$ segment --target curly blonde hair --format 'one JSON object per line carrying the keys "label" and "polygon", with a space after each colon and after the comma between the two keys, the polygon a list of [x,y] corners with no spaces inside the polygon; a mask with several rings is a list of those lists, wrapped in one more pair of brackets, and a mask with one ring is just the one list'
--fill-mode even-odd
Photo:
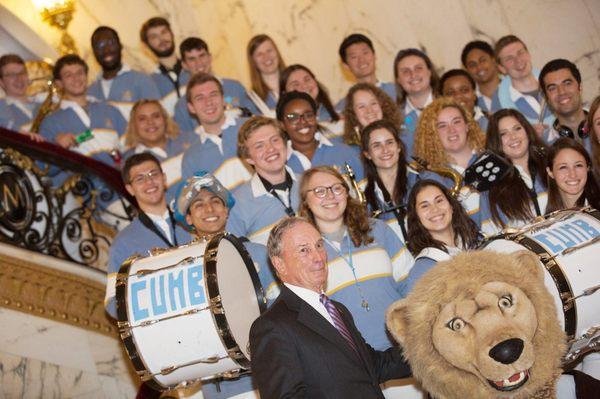
{"label": "curly blonde hair", "polygon": [[365,126],[361,126],[354,110],[354,95],[359,91],[367,91],[373,94],[377,100],[382,110],[383,119],[390,122],[400,131],[402,120],[400,111],[394,100],[387,95],[384,91],[373,85],[368,83],[358,83],[351,87],[347,94],[345,101],[345,105],[343,113],[345,119],[344,126],[344,131],[343,135],[345,143],[360,145],[360,141],[357,136],[356,131],[357,126],[361,133]]}
{"label": "curly blonde hair", "polygon": [[443,97],[435,100],[428,106],[424,110],[420,116],[415,135],[414,150],[416,156],[424,160],[431,166],[446,166],[452,162],[442,145],[436,126],[439,113],[444,109],[450,107],[458,109],[466,122],[467,128],[467,141],[472,150],[479,151],[485,147],[486,140],[485,135],[471,114],[461,105],[453,99],[449,97]]}
{"label": "curly blonde hair", "polygon": [[129,121],[125,135],[125,143],[126,147],[134,147],[141,143],[142,140],[140,138],[135,121],[137,112],[138,112],[140,107],[147,104],[154,104],[159,107],[161,114],[165,121],[166,138],[173,140],[177,138],[180,132],[178,126],[170,116],[158,100],[150,99],[141,99],[136,102],[131,109]]}
{"label": "curly blonde hair", "polygon": [[[347,204],[344,213],[344,224],[348,229],[348,233],[353,243],[356,247],[372,243],[374,239],[370,234],[372,227],[368,217],[367,209],[357,200],[347,194]],[[323,173],[336,177],[344,186],[348,194],[349,188],[347,182],[335,168],[330,166],[318,166],[305,171],[300,182],[300,208],[298,214],[307,220],[318,229],[314,215],[307,203],[308,187],[311,177],[318,173]]]}

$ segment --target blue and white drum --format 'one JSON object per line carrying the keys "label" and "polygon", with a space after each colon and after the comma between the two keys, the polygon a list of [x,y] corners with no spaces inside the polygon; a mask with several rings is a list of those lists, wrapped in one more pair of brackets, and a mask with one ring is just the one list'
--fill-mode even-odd
{"label": "blue and white drum", "polygon": [[544,219],[512,231],[506,231],[487,240],[483,246],[488,249],[504,252],[510,252],[527,249],[535,253],[544,267],[546,286],[554,298],[559,318],[569,340],[569,349],[565,358],[566,363],[572,362],[585,354],[600,350],[600,211],[590,208],[582,208],[559,211],[546,215]]}
{"label": "blue and white drum", "polygon": [[248,343],[251,324],[266,308],[266,301],[252,260],[238,239],[231,235],[216,235],[210,242],[200,241],[172,249],[156,250],[154,255],[147,257],[132,256],[120,268],[116,286],[117,311],[119,331],[129,356],[140,377],[154,388],[160,390],[180,389],[207,380],[220,377],[231,378],[246,372],[250,366]]}

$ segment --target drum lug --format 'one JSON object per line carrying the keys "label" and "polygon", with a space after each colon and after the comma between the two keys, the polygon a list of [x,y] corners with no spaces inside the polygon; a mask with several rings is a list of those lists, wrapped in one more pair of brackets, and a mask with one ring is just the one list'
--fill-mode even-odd
{"label": "drum lug", "polygon": [[225,310],[222,306],[221,299],[221,297],[222,296],[218,295],[209,299],[210,305],[211,303],[210,307],[214,315],[215,314],[225,314]]}
{"label": "drum lug", "polygon": [[142,370],[144,371],[137,371],[138,376],[139,376],[142,381],[147,381],[151,379],[153,375],[147,370]]}
{"label": "drum lug", "polygon": [[117,286],[127,285],[127,283],[129,275],[125,274],[118,273],[116,277],[116,281],[115,286],[119,287]]}
{"label": "drum lug", "polygon": [[129,329],[130,327],[130,323],[127,321],[117,321],[117,325],[120,330],[125,329]]}
{"label": "drum lug", "polygon": [[219,305],[215,305],[211,307],[213,314],[225,314],[225,309],[223,308]]}
{"label": "drum lug", "polygon": [[160,374],[163,375],[167,375],[173,372],[179,368],[175,366],[171,366],[161,369]]}
{"label": "drum lug", "polygon": [[215,260],[218,250],[216,249],[209,249],[211,250],[207,250],[204,255],[205,259],[204,258],[205,262],[210,262]]}
{"label": "drum lug", "polygon": [[131,330],[128,329],[121,332],[120,336],[122,340],[126,339],[130,337],[131,337]]}
{"label": "drum lug", "polygon": [[170,249],[171,248],[166,248],[156,247],[151,249],[147,252],[149,252],[149,256],[156,256],[169,251]]}

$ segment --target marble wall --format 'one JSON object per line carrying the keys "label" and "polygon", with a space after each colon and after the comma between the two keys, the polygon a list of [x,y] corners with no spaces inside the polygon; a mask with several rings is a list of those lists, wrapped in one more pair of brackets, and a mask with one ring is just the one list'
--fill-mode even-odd
{"label": "marble wall", "polygon": [[10,309],[0,308],[0,395],[0,399],[31,399],[35,398],[78,399],[129,399],[135,397],[139,381],[123,351],[122,346],[116,337],[111,337],[50,320],[37,317]]}
{"label": "marble wall", "polygon": [[[428,0],[285,0],[76,0],[77,11],[70,28],[82,54],[98,70],[90,54],[89,39],[93,30],[100,24],[111,25],[119,31],[126,50],[125,59],[134,67],[150,70],[154,63],[139,41],[139,28],[147,18],[158,15],[166,16],[171,22],[178,41],[190,35],[199,35],[208,41],[212,51],[216,72],[222,76],[234,77],[247,84],[248,78],[245,50],[248,39],[256,33],[269,33],[278,44],[287,63],[304,63],[312,69],[337,100],[352,83],[344,72],[337,55],[337,49],[343,37],[353,32],[363,32],[373,39],[377,51],[379,78],[391,81],[393,59],[398,50],[407,47],[425,48],[440,71],[460,66],[460,51],[465,43],[473,39],[495,40],[508,33],[518,34],[528,45],[535,65],[539,68],[549,59],[561,57],[575,61],[581,70],[584,80],[584,97],[589,100],[600,92],[600,0],[454,0],[450,1]],[[28,0],[0,0],[0,4],[14,14],[47,42],[54,45],[60,39],[57,31],[45,25]]]}

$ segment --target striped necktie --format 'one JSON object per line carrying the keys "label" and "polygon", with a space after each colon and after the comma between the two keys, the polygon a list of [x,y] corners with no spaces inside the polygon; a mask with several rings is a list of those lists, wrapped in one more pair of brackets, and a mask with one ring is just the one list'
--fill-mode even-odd
{"label": "striped necktie", "polygon": [[335,327],[342,336],[348,343],[353,350],[358,356],[358,351],[356,345],[339,312],[332,301],[323,293],[321,293],[319,298],[321,303],[322,303],[331,317]]}

